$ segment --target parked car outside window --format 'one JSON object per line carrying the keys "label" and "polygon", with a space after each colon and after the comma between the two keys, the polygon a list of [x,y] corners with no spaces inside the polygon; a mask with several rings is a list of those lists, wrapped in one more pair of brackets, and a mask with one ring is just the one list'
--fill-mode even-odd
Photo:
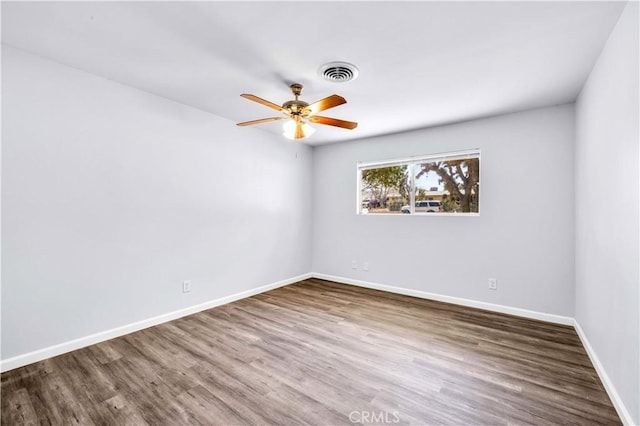
{"label": "parked car outside window", "polygon": [[[430,200],[425,200],[421,201],[417,201],[415,204],[415,213],[421,213],[442,212],[442,205],[440,201]],[[406,205],[401,208],[402,213],[406,214],[411,213],[409,205]]]}

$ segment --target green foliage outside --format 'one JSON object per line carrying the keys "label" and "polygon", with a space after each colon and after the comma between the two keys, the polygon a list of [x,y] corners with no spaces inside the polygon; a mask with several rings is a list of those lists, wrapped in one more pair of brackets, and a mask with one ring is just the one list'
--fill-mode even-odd
{"label": "green foliage outside", "polygon": [[388,194],[391,189],[396,189],[404,196],[403,192],[406,192],[408,177],[407,165],[396,166],[365,170],[362,171],[363,189],[367,189],[371,191],[375,199],[379,201],[381,205],[386,206]]}
{"label": "green foliage outside", "polygon": [[468,158],[460,160],[451,160],[421,164],[422,170],[415,176],[418,178],[431,171],[437,173],[440,178],[440,183],[444,184],[445,189],[449,194],[443,202],[444,211],[473,212],[478,212],[479,186],[479,158]]}

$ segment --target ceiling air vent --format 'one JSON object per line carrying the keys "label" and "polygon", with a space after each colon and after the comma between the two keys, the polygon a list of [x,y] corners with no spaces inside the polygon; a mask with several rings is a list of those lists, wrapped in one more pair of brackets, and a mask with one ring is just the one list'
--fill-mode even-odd
{"label": "ceiling air vent", "polygon": [[354,65],[349,63],[343,62],[332,62],[322,66],[319,71],[323,78],[328,81],[333,82],[346,82],[350,81],[354,79],[358,76],[358,68]]}

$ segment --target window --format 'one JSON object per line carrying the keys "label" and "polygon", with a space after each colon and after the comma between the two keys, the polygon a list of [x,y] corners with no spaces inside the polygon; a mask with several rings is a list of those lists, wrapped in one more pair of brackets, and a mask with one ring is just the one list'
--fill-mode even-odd
{"label": "window", "polygon": [[480,150],[467,151],[407,158],[403,159],[375,162],[358,163],[358,214],[438,214],[475,215],[479,214],[480,160]]}

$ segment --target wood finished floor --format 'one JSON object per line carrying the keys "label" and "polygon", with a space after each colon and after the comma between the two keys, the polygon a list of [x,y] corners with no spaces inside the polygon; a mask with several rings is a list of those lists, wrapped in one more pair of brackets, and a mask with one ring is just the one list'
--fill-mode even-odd
{"label": "wood finished floor", "polygon": [[163,425],[296,425],[383,424],[516,425],[599,424],[621,424],[573,328],[319,280],[311,279],[11,371],[2,374],[2,424]]}

